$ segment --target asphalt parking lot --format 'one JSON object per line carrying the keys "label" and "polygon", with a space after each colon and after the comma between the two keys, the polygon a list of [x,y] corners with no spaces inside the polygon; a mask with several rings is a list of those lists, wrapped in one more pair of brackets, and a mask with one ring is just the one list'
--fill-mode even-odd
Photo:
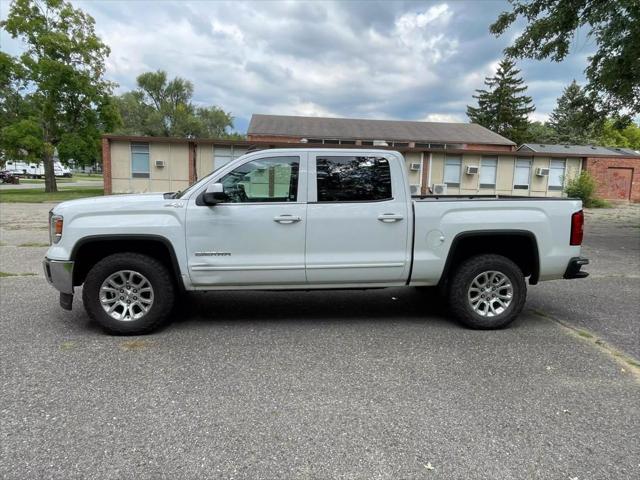
{"label": "asphalt parking lot", "polygon": [[632,207],[589,213],[584,253],[592,258],[589,280],[549,282],[531,288],[526,311],[510,329],[492,332],[469,331],[454,324],[436,298],[412,289],[370,291],[221,293],[189,295],[174,323],[155,335],[128,338],[107,336],[87,321],[77,294],[73,313],[59,309],[56,292],[47,285],[39,269],[47,240],[46,217],[50,205],[0,205],[0,271],[19,275],[0,278],[0,373],[0,478],[271,478],[634,479],[640,477],[640,369],[633,365],[639,358],[640,208]]}

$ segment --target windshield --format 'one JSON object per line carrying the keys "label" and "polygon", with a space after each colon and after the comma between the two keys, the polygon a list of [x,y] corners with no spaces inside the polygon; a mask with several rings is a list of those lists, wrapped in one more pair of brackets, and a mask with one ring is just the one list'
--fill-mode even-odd
{"label": "windshield", "polygon": [[182,198],[188,193],[198,188],[206,182],[207,182],[210,177],[224,166],[225,165],[216,168],[211,172],[204,177],[199,180],[182,191],[178,191],[174,194],[172,198]]}

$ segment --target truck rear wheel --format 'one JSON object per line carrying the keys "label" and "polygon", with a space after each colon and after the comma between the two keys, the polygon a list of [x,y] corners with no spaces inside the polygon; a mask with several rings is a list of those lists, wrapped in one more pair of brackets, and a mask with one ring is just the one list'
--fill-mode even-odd
{"label": "truck rear wheel", "polygon": [[174,303],[175,289],[170,273],[162,263],[152,257],[136,253],[119,253],[108,256],[94,265],[87,275],[83,289],[83,303],[90,317],[111,334],[134,335],[149,333],[159,327],[168,319]]}
{"label": "truck rear wheel", "polygon": [[453,276],[449,290],[449,303],[451,309],[460,322],[471,328],[478,329],[494,329],[503,328],[515,320],[522,310],[526,299],[526,285],[522,271],[512,260],[499,255],[488,254],[472,257],[460,264]]}

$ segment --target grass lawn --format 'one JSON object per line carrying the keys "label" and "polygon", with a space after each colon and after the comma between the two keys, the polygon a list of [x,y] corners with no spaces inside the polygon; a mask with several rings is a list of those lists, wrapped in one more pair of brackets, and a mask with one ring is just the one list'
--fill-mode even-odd
{"label": "grass lawn", "polygon": [[57,202],[95,196],[100,196],[104,194],[103,188],[88,187],[76,188],[69,188],[61,187],[58,192],[52,193],[45,193],[44,190],[34,189],[6,189],[0,190],[0,203],[32,203]]}
{"label": "grass lawn", "polygon": [[[94,174],[90,175],[86,174],[74,174],[73,177],[56,177],[56,183],[61,184],[79,181],[90,181],[103,182],[103,175]],[[24,178],[20,177],[20,183],[35,184],[44,184],[44,179],[34,179]]]}
{"label": "grass lawn", "polygon": [[103,175],[101,174],[90,174],[76,173],[75,175],[74,173],[70,180],[76,179],[77,180],[88,180],[103,181]]}
{"label": "grass lawn", "polygon": [[[36,179],[20,178],[20,183],[23,184],[40,184],[44,185],[45,182],[44,179]],[[57,184],[73,182],[74,180],[71,178],[56,178],[56,182]]]}

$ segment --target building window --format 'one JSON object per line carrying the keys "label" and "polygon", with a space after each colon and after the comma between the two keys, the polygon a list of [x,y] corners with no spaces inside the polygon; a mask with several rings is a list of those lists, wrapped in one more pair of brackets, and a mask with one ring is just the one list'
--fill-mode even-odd
{"label": "building window", "polygon": [[514,175],[514,189],[521,189],[528,190],[529,188],[531,169],[531,159],[523,159],[521,158],[516,160]]}
{"label": "building window", "polygon": [[299,163],[299,157],[269,157],[245,163],[224,176],[221,181],[224,187],[224,192],[227,196],[226,203],[279,202],[295,202],[297,198]]}
{"label": "building window", "polygon": [[389,161],[383,157],[327,156],[329,157],[318,157],[316,161],[317,183],[317,202],[382,201],[392,199],[391,175]]}
{"label": "building window", "polygon": [[480,188],[495,188],[496,184],[497,170],[497,157],[483,156],[481,160],[480,173]]}
{"label": "building window", "polygon": [[131,165],[132,177],[137,178],[149,178],[150,165],[149,154],[149,143],[131,143]]}
{"label": "building window", "polygon": [[322,139],[310,138],[308,140],[307,138],[307,143],[312,144],[322,144],[323,142],[323,140]]}
{"label": "building window", "polygon": [[366,146],[373,146],[373,141],[363,140],[361,143],[361,145]]}
{"label": "building window", "polygon": [[562,190],[565,175],[566,161],[564,160],[551,160],[550,164],[548,182],[548,190]]}
{"label": "building window", "polygon": [[218,145],[214,145],[214,169],[217,169],[238,158],[246,153],[245,149],[234,147],[236,146]]}
{"label": "building window", "polygon": [[355,145],[356,143],[356,141],[354,140],[342,140],[341,139],[340,144],[347,145]]}
{"label": "building window", "polygon": [[461,170],[462,160],[461,156],[457,156],[447,155],[445,159],[444,176],[444,181],[448,186],[455,187],[459,187],[460,183]]}
{"label": "building window", "polygon": [[340,140],[336,139],[324,139],[324,144],[335,145],[336,145],[340,144]]}

